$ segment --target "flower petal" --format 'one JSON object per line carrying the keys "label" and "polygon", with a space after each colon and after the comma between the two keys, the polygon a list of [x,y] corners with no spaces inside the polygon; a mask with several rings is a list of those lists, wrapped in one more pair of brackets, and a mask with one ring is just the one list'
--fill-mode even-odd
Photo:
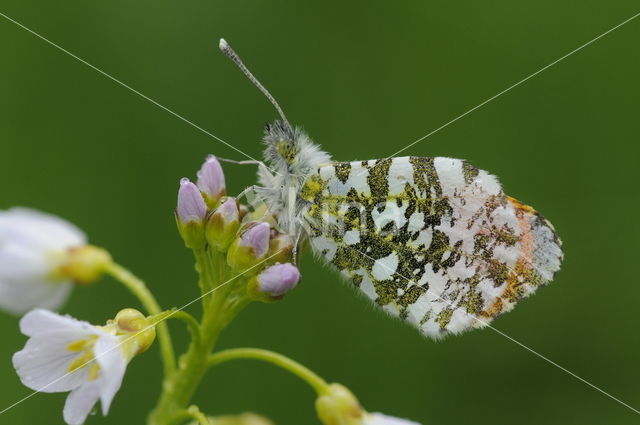
{"label": "flower petal", "polygon": [[370,413],[364,420],[364,425],[420,425],[419,423],[412,421],[400,418],[398,418],[382,414],[383,413]]}
{"label": "flower petal", "polygon": [[86,235],[82,231],[72,224],[58,217],[35,210],[22,207],[18,207],[5,211],[0,211],[0,240],[5,240],[8,238],[25,243],[37,245],[49,249],[66,249],[70,247],[83,245],[87,243]]}
{"label": "flower petal", "polygon": [[0,278],[0,308],[16,315],[20,315],[25,313],[34,308],[44,308],[53,310],[57,310],[64,304],[73,288],[72,282],[51,282],[44,280],[37,279],[25,280],[8,279]]}
{"label": "flower petal", "polygon": [[73,390],[81,385],[87,380],[88,368],[81,368],[71,373],[69,368],[74,359],[83,354],[78,351],[73,351],[68,348],[71,343],[92,338],[99,330],[90,324],[44,310],[37,309],[24,316],[20,323],[22,332],[31,336],[22,350],[13,355],[13,364],[23,384],[31,389],[42,392],[60,392]]}
{"label": "flower petal", "polygon": [[96,343],[94,350],[96,360],[100,366],[100,396],[103,415],[107,414],[113,399],[120,387],[126,370],[127,362],[124,356],[121,348],[119,339],[110,335],[106,335],[99,338]]}
{"label": "flower petal", "polygon": [[24,244],[16,243],[15,240],[0,240],[0,279],[43,279],[51,272],[53,256],[49,257],[45,251],[38,247],[34,247],[28,244]]}
{"label": "flower petal", "polygon": [[91,381],[72,391],[67,397],[63,411],[63,415],[65,422],[70,425],[79,425],[83,424],[99,398],[100,389],[97,381]]}
{"label": "flower petal", "polygon": [[0,211],[0,307],[14,314],[19,314],[36,307],[58,308],[67,298],[70,288],[62,278],[56,279],[52,278],[54,271],[64,262],[70,248],[86,246],[86,235],[73,225],[57,217],[25,208],[14,208],[7,211]]}
{"label": "flower petal", "polygon": [[43,309],[35,309],[23,317],[20,321],[20,329],[23,334],[29,336],[33,336],[44,333],[45,334],[49,333],[53,330],[68,330],[79,331],[83,334],[95,334],[97,328],[89,323],[84,321],[78,320],[67,315],[62,315]]}

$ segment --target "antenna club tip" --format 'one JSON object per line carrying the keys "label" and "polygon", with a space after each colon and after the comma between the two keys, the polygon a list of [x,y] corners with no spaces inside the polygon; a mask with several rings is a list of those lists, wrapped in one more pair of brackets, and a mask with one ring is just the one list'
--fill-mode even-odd
{"label": "antenna club tip", "polygon": [[219,43],[219,49],[224,51],[224,50],[228,49],[229,45],[228,44],[224,38],[220,38]]}

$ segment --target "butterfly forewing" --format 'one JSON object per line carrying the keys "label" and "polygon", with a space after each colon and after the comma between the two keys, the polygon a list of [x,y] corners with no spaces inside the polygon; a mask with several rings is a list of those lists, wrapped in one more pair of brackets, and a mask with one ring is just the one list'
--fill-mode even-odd
{"label": "butterfly forewing", "polygon": [[511,309],[520,300],[551,280],[562,259],[561,244],[551,224],[531,208],[505,195],[495,177],[461,160],[441,157],[401,157],[380,160],[334,163],[322,167],[306,180],[300,194],[308,204],[303,213],[312,248],[346,276],[367,296],[386,311],[418,327],[423,334],[436,337],[486,325],[496,316]]}

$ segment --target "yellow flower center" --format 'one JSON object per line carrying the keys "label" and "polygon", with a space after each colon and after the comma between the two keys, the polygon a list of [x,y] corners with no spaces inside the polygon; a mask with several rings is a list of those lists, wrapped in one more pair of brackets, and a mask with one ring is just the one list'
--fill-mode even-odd
{"label": "yellow flower center", "polygon": [[93,348],[98,337],[97,335],[93,335],[87,339],[77,340],[72,342],[67,345],[67,350],[76,353],[76,352],[81,353],[68,365],[68,372],[72,373],[81,368],[88,367],[89,369],[88,376],[88,380],[94,380],[99,376],[100,368],[99,364],[95,360],[94,352]]}

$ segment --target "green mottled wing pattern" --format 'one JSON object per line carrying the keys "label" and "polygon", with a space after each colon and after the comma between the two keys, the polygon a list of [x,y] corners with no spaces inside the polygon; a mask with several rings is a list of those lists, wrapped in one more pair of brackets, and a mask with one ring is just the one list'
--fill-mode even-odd
{"label": "green mottled wing pattern", "polygon": [[401,157],[388,159],[355,162],[333,163],[322,167],[305,181],[300,196],[307,203],[303,213],[312,249],[335,267],[376,304],[389,313],[414,325],[424,334],[435,338],[487,325],[495,316],[512,309],[517,302],[531,294],[540,286],[551,281],[562,260],[561,243],[551,224],[531,208],[505,195],[495,177],[461,160],[441,157]]}

